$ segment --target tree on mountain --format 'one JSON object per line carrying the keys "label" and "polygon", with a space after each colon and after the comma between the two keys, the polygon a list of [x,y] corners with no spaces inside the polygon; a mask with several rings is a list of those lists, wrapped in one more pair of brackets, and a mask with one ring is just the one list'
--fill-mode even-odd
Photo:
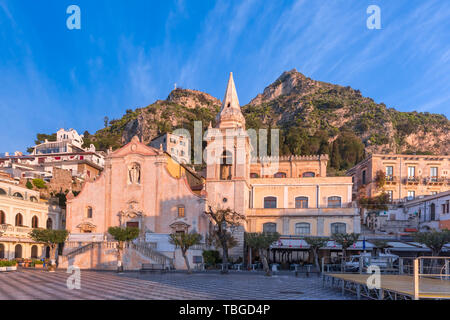
{"label": "tree on mountain", "polygon": [[340,155],[338,143],[335,140],[332,144],[332,149],[330,162],[330,166],[336,169],[340,169],[341,165],[341,155]]}
{"label": "tree on mountain", "polygon": [[363,160],[365,147],[360,138],[353,133],[348,131],[343,131],[334,142],[337,144],[338,151],[341,158],[340,165],[339,169],[346,170],[352,167],[356,164]]}

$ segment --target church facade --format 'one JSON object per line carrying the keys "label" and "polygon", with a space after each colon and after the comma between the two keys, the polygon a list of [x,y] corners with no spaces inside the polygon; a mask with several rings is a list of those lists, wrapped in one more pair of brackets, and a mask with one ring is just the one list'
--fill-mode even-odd
{"label": "church facade", "polygon": [[[359,232],[359,216],[352,203],[352,177],[326,177],[326,170],[328,159],[327,155],[279,157],[252,157],[253,148],[246,130],[245,119],[241,111],[233,77],[231,73],[222,106],[217,118],[215,127],[210,126],[205,136],[207,145],[205,151],[206,177],[201,177],[186,166],[178,163],[162,150],[142,144],[137,137],[120,149],[106,155],[104,172],[94,181],[86,183],[78,196],[67,200],[67,228],[70,233],[65,255],[67,262],[93,268],[105,268],[114,266],[114,257],[106,257],[96,252],[97,263],[92,263],[92,243],[97,243],[98,252],[108,251],[108,236],[107,231],[110,226],[129,226],[138,227],[140,231],[139,240],[131,246],[128,256],[130,268],[139,268],[139,263],[152,263],[163,255],[178,268],[184,268],[184,262],[175,248],[168,243],[169,233],[196,231],[206,237],[212,224],[204,213],[208,205],[214,208],[230,208],[246,216],[246,221],[242,227],[234,231],[239,245],[230,252],[233,257],[244,257],[244,232],[276,231],[285,236],[328,236],[337,232]],[[203,245],[190,250],[190,258],[193,264],[201,261],[201,251],[207,247]]]}

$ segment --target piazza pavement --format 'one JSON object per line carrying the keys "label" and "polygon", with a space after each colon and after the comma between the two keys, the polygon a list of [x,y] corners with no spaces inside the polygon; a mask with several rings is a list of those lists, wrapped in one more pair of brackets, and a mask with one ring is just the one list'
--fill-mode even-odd
{"label": "piazza pavement", "polygon": [[20,269],[16,271],[0,273],[0,300],[21,300],[25,299],[40,300],[127,300],[131,299],[146,300],[270,300],[340,300],[355,299],[355,297],[347,294],[342,296],[340,291],[322,287],[321,279],[315,275],[295,277],[293,273],[278,274],[271,277],[265,277],[262,273],[242,272],[231,272],[227,275],[222,275],[217,272],[208,272],[189,274],[179,272],[165,273],[152,273],[126,272],[122,274],[100,271],[81,271],[81,288],[70,290],[67,286],[67,280],[70,275],[63,270],[51,273],[42,270]]}

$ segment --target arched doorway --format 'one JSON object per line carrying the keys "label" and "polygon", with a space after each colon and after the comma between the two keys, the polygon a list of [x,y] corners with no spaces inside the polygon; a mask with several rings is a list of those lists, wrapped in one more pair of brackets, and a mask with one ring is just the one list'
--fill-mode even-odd
{"label": "arched doorway", "polygon": [[5,248],[3,244],[0,244],[0,259],[4,259],[5,257]]}
{"label": "arched doorway", "polygon": [[48,245],[46,248],[45,256],[48,260],[50,257],[50,248]]}
{"label": "arched doorway", "polygon": [[22,245],[18,244],[15,247],[15,256],[16,260],[18,258],[22,258]]}
{"label": "arched doorway", "polygon": [[36,259],[38,258],[38,247],[37,245],[33,245],[31,249],[31,258]]}

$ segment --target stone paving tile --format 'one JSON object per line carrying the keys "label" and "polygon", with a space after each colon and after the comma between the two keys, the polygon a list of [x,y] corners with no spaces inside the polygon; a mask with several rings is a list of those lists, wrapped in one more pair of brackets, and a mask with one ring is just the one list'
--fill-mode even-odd
{"label": "stone paving tile", "polygon": [[0,273],[0,300],[18,299],[63,300],[99,300],[110,299],[114,300],[131,299],[161,299],[165,300],[174,299],[206,300],[211,299],[236,300],[269,300],[273,299],[288,300],[340,300],[355,299],[355,297],[348,294],[342,296],[339,291],[323,287],[320,278],[313,276],[308,278],[304,277],[296,277],[291,274],[279,275],[268,278],[261,274],[246,272],[236,272],[224,275],[215,272],[187,274],[183,273],[130,273],[118,274],[111,272],[81,271],[81,290],[68,290],[66,283],[69,275],[63,271],[52,273],[40,270],[19,269],[15,272]]}

